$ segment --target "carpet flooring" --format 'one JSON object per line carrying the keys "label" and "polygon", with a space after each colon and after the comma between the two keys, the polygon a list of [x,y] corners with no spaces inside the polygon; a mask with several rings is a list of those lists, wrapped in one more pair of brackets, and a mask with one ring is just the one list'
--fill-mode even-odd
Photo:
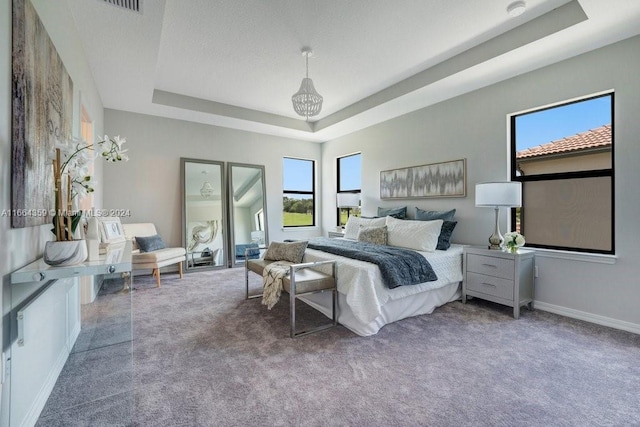
{"label": "carpet flooring", "polygon": [[[84,350],[71,355],[37,424],[46,426],[440,426],[640,426],[640,336],[539,311],[523,310],[519,320],[513,319],[509,308],[475,299],[466,304],[454,301],[431,313],[387,325],[375,336],[361,338],[342,326],[295,339],[289,338],[288,301],[285,297],[270,311],[257,300],[244,300],[244,271],[239,268],[186,274],[182,281],[174,274],[163,275],[161,288],[155,288],[152,277],[135,277],[132,297],[133,341],[115,339],[128,333],[121,325],[122,314],[113,317],[117,324],[102,338],[108,345],[91,349],[86,338],[78,338]],[[328,320],[307,306],[299,314],[311,324]],[[118,307],[113,301],[129,297],[110,293],[95,302]],[[253,275],[252,284],[259,287],[259,279]]]}

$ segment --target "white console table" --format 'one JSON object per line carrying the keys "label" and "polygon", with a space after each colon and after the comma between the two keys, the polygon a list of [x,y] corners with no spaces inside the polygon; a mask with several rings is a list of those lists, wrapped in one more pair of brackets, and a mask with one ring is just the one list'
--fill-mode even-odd
{"label": "white console table", "polygon": [[131,255],[131,241],[120,244],[110,246],[105,254],[100,256],[98,260],[85,262],[79,265],[62,267],[51,267],[39,259],[16,271],[11,274],[12,293],[29,295],[26,299],[19,298],[12,302],[12,318],[17,324],[12,340],[11,349],[11,385],[10,426],[31,425],[35,424],[80,333],[81,324],[80,294],[78,277],[85,276],[121,273],[124,280],[123,292],[130,289]]}

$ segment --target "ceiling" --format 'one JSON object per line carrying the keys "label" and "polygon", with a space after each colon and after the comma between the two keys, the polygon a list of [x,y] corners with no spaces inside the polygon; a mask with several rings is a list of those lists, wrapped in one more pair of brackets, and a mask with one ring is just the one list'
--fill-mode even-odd
{"label": "ceiling", "polygon": [[[506,9],[513,0],[323,0],[141,0],[141,13],[126,10],[99,0],[68,0],[87,59],[105,107],[318,142],[326,141],[441,101],[629,37],[640,33],[640,0],[526,0],[526,10],[521,16],[510,17]],[[290,96],[298,90],[306,68],[300,49],[306,45],[315,53],[309,61],[309,75],[324,100],[322,112],[308,122],[294,113]]]}

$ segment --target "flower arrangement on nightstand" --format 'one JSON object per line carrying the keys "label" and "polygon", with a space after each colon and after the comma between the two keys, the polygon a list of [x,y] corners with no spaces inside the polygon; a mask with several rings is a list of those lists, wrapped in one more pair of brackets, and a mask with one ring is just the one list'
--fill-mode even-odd
{"label": "flower arrangement on nightstand", "polygon": [[511,253],[517,253],[518,249],[524,245],[526,241],[524,236],[517,232],[513,231],[514,232],[508,232],[503,236],[503,240],[502,247],[503,251]]}

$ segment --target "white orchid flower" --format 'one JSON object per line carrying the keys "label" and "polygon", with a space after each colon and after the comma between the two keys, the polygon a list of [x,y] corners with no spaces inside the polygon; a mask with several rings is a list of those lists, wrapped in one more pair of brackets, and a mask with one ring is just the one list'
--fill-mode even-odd
{"label": "white orchid flower", "polygon": [[71,180],[71,198],[78,196],[81,198],[94,191],[95,183],[89,174],[89,164],[98,157],[102,157],[108,162],[128,161],[129,157],[125,153],[129,150],[123,150],[122,145],[126,142],[125,138],[117,136],[112,139],[107,135],[104,135],[104,139],[93,144],[89,144],[85,141],[79,138],[73,137],[63,142],[56,141],[53,149],[49,156],[50,160],[56,159],[56,154],[59,150],[61,162],[60,172]]}

